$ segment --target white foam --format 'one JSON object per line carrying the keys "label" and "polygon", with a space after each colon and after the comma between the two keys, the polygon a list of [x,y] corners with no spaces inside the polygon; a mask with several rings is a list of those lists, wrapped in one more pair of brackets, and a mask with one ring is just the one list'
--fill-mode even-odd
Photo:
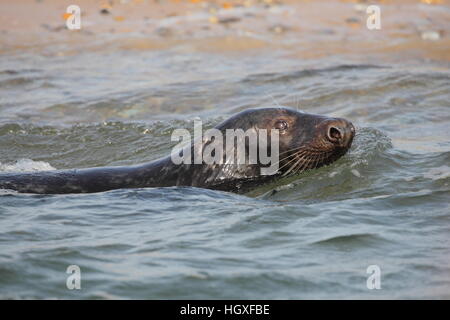
{"label": "white foam", "polygon": [[5,195],[17,194],[19,192],[14,190],[8,189],[1,189],[0,187],[0,196]]}
{"label": "white foam", "polygon": [[331,178],[332,178],[339,174],[339,172],[337,171],[332,171],[334,172],[330,172],[328,176]]}
{"label": "white foam", "polygon": [[16,163],[4,164],[0,162],[0,172],[30,172],[43,171],[56,170],[56,168],[52,167],[49,163],[41,161],[34,161],[30,159],[21,159],[16,161]]}
{"label": "white foam", "polygon": [[361,178],[361,175],[358,170],[354,169],[351,169],[351,173],[355,176],[359,178],[360,176]]}

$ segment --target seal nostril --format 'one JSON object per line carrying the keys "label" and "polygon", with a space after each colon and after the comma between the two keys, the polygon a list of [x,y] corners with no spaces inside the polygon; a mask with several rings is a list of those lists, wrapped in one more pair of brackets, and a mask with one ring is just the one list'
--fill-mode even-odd
{"label": "seal nostril", "polygon": [[338,141],[342,139],[342,134],[340,130],[338,128],[334,127],[330,127],[328,132],[328,136],[331,141]]}

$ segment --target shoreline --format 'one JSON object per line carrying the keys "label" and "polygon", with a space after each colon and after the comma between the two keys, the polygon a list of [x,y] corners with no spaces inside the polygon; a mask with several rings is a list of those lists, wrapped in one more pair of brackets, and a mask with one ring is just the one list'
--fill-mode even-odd
{"label": "shoreline", "polygon": [[97,1],[77,0],[82,12],[81,17],[82,25],[81,30],[70,30],[65,27],[64,14],[66,7],[74,1],[40,0],[20,0],[10,4],[1,3],[0,44],[0,56],[25,52],[47,56],[62,56],[76,54],[81,51],[138,50],[163,50],[182,46],[193,52],[221,53],[228,54],[265,50],[285,51],[287,57],[298,59],[313,59],[323,56],[337,55],[346,58],[365,57],[365,62],[375,58],[390,61],[420,60],[449,63],[450,59],[450,27],[447,23],[450,19],[449,5],[444,1],[425,3],[427,1],[380,1],[382,24],[381,30],[368,30],[365,24],[367,16],[364,9],[366,5],[355,0],[338,0],[323,2],[285,0],[281,1],[184,1],[180,0],[152,1]]}

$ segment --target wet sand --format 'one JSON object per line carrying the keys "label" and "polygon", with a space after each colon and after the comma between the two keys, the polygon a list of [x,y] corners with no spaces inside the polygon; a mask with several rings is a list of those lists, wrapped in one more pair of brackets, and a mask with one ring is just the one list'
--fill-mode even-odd
{"label": "wet sand", "polygon": [[81,9],[81,30],[70,30],[66,28],[64,14],[68,5],[75,3],[71,0],[22,0],[0,3],[0,53],[17,54],[24,51],[38,54],[64,56],[87,50],[100,52],[114,50],[154,50],[177,47],[190,52],[247,53],[253,50],[284,50],[287,58],[310,59],[334,56],[359,62],[412,61],[450,62],[450,8],[447,0],[381,1],[372,2],[381,7],[381,30],[368,30],[367,25],[366,3],[354,0],[330,1],[285,0],[281,1],[266,0],[224,1],[176,0],[144,1],[97,1],[79,0],[75,2]]}

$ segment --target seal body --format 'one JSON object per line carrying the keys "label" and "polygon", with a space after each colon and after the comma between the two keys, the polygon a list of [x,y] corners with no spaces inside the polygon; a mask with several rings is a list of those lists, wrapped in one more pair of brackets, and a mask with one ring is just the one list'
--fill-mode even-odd
{"label": "seal body", "polygon": [[[217,161],[210,163],[203,161],[199,163],[188,162],[176,163],[173,154],[151,162],[133,166],[103,167],[83,169],[46,171],[29,173],[8,173],[0,174],[0,189],[8,189],[26,193],[51,194],[102,192],[115,189],[132,188],[180,186],[193,186],[241,193],[281,177],[320,167],[332,163],[346,153],[350,147],[355,133],[353,125],[345,119],[328,117],[299,112],[289,108],[261,108],[244,110],[215,127],[216,137],[204,137],[199,141],[193,141],[186,147],[176,152],[176,156],[203,154],[209,149],[209,156],[213,155]],[[277,170],[271,174],[262,174],[262,170],[267,169],[267,162],[263,163],[261,149],[267,154],[273,154],[273,132],[277,133]],[[231,161],[239,151],[233,143],[227,143],[232,139],[238,141],[237,137],[225,135],[230,130],[241,130],[249,135],[241,136],[242,151],[240,161]],[[251,162],[250,152],[255,142],[258,152]],[[217,144],[217,136],[222,133],[226,140],[221,144]],[[251,141],[252,134],[263,136],[263,140]],[[216,148],[210,148],[214,143]]]}

